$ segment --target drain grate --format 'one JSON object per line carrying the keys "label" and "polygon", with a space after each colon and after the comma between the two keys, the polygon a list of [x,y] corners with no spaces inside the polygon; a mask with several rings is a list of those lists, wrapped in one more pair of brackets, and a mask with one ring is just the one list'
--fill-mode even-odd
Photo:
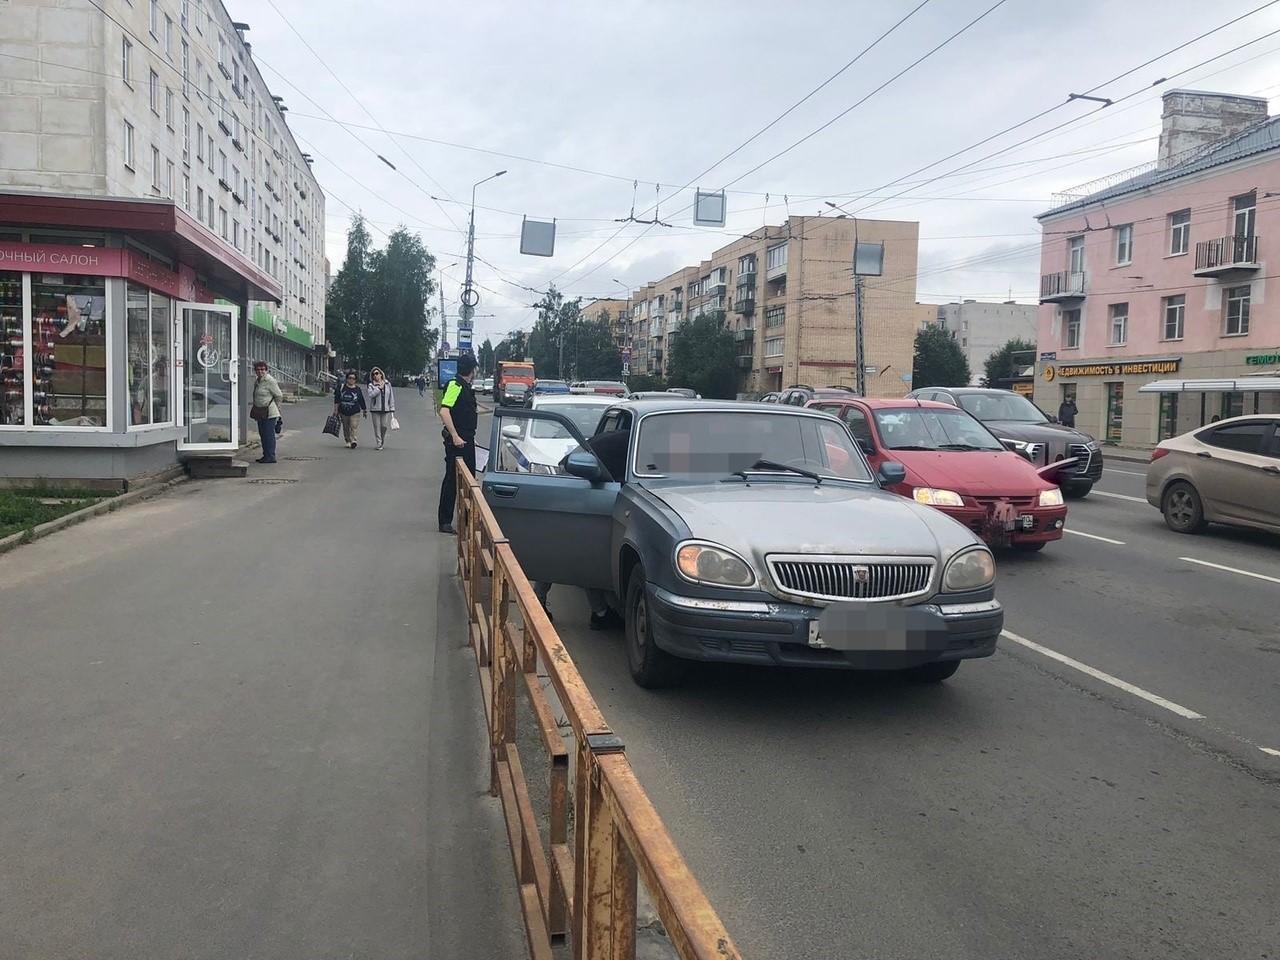
{"label": "drain grate", "polygon": [[325,457],[311,456],[287,456],[280,459],[287,461],[316,461],[326,459]]}
{"label": "drain grate", "polygon": [[248,483],[269,485],[290,484],[298,482],[296,479],[276,478],[255,478],[247,480]]}

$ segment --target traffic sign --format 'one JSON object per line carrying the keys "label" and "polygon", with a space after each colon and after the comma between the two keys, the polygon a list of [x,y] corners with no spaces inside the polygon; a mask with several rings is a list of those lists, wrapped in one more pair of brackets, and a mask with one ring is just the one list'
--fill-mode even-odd
{"label": "traffic sign", "polygon": [[464,303],[459,307],[459,315],[462,321],[470,321],[474,317],[475,307]]}
{"label": "traffic sign", "polygon": [[462,292],[460,297],[460,301],[464,307],[470,307],[474,308],[478,303],[480,298],[478,292],[472,287],[465,287]]}

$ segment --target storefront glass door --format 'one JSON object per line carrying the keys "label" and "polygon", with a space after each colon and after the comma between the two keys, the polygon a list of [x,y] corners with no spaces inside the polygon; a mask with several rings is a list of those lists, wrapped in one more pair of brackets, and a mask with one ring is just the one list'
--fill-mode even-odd
{"label": "storefront glass door", "polygon": [[1106,385],[1107,397],[1105,441],[1111,443],[1121,443],[1123,434],[1123,414],[1124,382],[1108,382]]}
{"label": "storefront glass door", "polygon": [[178,449],[214,451],[239,449],[239,442],[238,312],[237,307],[195,303],[180,303],[175,320],[176,352],[182,367],[181,422],[187,432]]}

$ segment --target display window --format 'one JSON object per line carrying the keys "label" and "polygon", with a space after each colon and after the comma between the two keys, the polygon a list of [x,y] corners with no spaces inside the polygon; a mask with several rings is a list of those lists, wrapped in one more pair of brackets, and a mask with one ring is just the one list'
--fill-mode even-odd
{"label": "display window", "polygon": [[105,278],[99,277],[53,274],[31,274],[31,325],[30,329],[33,425],[81,428],[106,428],[108,408],[107,391],[108,369],[106,325],[107,303]]}
{"label": "display window", "polygon": [[4,332],[0,344],[0,425],[25,426],[25,414],[25,357],[23,331],[24,278],[22,273],[0,272],[0,331]]}
{"label": "display window", "polygon": [[126,297],[127,384],[129,400],[130,427],[169,424],[173,423],[172,386],[172,337],[173,307],[171,299],[134,283],[128,283]]}

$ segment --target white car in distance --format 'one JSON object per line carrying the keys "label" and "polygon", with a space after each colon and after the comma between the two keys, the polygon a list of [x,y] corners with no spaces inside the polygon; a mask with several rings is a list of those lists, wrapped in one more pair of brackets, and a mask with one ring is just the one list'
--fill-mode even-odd
{"label": "white car in distance", "polygon": [[[512,464],[517,471],[555,475],[560,461],[579,445],[554,421],[529,420],[506,424],[502,429],[503,460]],[[531,409],[559,414],[570,420],[585,437],[593,435],[605,409],[617,403],[618,397],[596,394],[568,395],[564,394],[536,395],[531,402]]]}

